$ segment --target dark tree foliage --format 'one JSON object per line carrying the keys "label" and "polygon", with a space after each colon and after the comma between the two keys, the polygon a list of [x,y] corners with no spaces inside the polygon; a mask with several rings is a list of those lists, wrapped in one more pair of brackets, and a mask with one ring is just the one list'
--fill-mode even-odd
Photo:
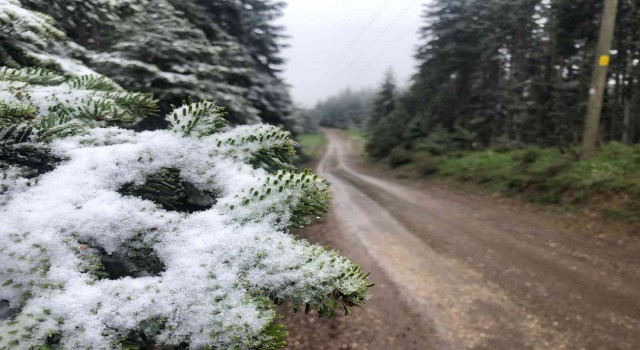
{"label": "dark tree foliage", "polygon": [[[602,9],[602,1],[540,0],[436,0],[425,6],[423,26],[420,30],[422,44],[417,51],[418,68],[409,91],[396,98],[395,109],[382,115],[371,113],[369,148],[373,156],[386,156],[375,151],[399,147],[409,150],[422,148],[426,144],[434,146],[434,139],[447,148],[460,149],[479,148],[508,143],[512,146],[534,145],[563,147],[577,143],[581,137]],[[628,144],[640,142],[640,0],[621,0],[614,41],[601,128],[601,142],[620,141]],[[403,133],[392,132],[393,125],[403,125]],[[383,138],[373,136],[378,132],[387,133]],[[381,119],[387,124],[380,128]]]}
{"label": "dark tree foliage", "polygon": [[[293,128],[294,121],[292,115],[291,100],[284,82],[277,75],[284,60],[280,55],[280,51],[285,45],[281,43],[286,39],[285,28],[272,22],[280,17],[286,4],[280,1],[251,0],[235,1],[231,0],[215,1],[198,0],[194,1],[169,0],[177,9],[183,11],[192,23],[206,34],[212,42],[220,42],[230,40],[239,43],[242,48],[241,57],[250,57],[251,65],[251,74],[239,78],[238,84],[248,89],[247,97],[260,112],[260,116],[263,121],[274,124],[281,124],[289,128]],[[227,59],[231,60],[238,56],[238,52],[227,52]]]}
{"label": "dark tree foliage", "polygon": [[315,107],[308,112],[311,120],[317,121],[320,126],[325,127],[348,129],[346,128],[361,129],[364,124],[372,110],[374,92],[368,89],[364,89],[359,91],[354,91],[348,88],[338,94],[318,103]]}
{"label": "dark tree foliage", "polygon": [[368,137],[367,152],[372,156],[376,158],[381,158],[389,154],[389,143],[396,143],[398,140],[395,136],[393,124],[399,122],[398,113],[393,113],[396,109],[396,97],[397,93],[395,81],[392,73],[388,72],[380,89],[377,93],[374,99],[372,112],[367,124]]}
{"label": "dark tree foliage", "polygon": [[[26,7],[51,15],[72,41],[76,44],[68,55],[79,59],[96,71],[113,79],[126,89],[153,93],[159,100],[162,113],[170,111],[171,107],[190,97],[199,100],[213,100],[227,107],[228,119],[234,123],[251,123],[262,121],[291,128],[293,124],[291,117],[292,108],[287,86],[278,75],[283,61],[280,53],[285,29],[273,23],[281,15],[285,3],[268,0],[190,0],[186,1],[168,0],[137,0],[117,2],[92,0],[20,0]],[[24,60],[16,66],[31,66],[30,62]],[[0,56],[5,65],[12,62]]]}

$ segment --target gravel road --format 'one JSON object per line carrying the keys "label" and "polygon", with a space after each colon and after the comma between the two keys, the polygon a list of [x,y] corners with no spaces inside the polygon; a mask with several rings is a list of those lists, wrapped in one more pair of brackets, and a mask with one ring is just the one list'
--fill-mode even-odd
{"label": "gravel road", "polygon": [[338,130],[324,130],[329,144],[316,170],[331,182],[333,193],[332,210],[325,222],[300,233],[312,241],[336,249],[372,273],[374,299],[352,317],[320,320],[311,316],[287,313],[283,322],[291,330],[288,349],[640,349],[640,243],[637,238],[608,235],[594,235],[567,229],[557,216],[529,208],[501,204],[490,196],[471,196],[451,189],[398,180],[371,169],[360,162],[351,142]]}

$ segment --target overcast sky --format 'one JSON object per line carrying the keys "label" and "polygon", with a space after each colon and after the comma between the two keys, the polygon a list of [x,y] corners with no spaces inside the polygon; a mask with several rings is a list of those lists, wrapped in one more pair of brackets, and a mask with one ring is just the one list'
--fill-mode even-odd
{"label": "overcast sky", "polygon": [[296,103],[306,107],[312,107],[319,100],[324,99],[346,88],[376,87],[381,83],[385,70],[392,68],[400,85],[405,83],[414,72],[415,64],[413,57],[415,47],[418,43],[417,30],[421,24],[420,17],[422,5],[427,0],[289,0],[284,17],[279,21],[287,27],[287,32],[291,37],[288,41],[290,47],[284,50],[283,55],[288,61],[285,67],[284,76],[287,82],[292,85],[292,94]]}

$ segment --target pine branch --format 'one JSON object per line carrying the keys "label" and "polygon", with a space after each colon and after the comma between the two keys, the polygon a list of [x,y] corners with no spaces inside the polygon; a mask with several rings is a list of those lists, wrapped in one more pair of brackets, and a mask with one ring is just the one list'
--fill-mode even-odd
{"label": "pine branch", "polygon": [[189,101],[183,101],[183,106],[179,108],[172,106],[174,110],[165,118],[170,124],[170,129],[176,132],[180,132],[185,136],[189,136],[193,134],[199,137],[208,136],[219,132],[227,123],[224,117],[226,114],[223,107],[218,107],[215,103],[207,101],[202,101],[194,104],[190,99]]}
{"label": "pine branch", "polygon": [[65,78],[51,71],[41,68],[30,68],[16,69],[5,67],[0,67],[0,80],[22,82],[39,85],[58,85],[64,82]]}

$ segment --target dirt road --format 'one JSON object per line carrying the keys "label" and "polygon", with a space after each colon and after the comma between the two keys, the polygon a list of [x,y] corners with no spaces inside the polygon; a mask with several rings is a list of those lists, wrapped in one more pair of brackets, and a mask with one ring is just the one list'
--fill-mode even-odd
{"label": "dirt road", "polygon": [[466,195],[443,188],[403,182],[368,170],[366,166],[358,163],[350,142],[339,131],[325,130],[329,144],[317,170],[332,183],[334,198],[327,223],[311,228],[309,239],[337,249],[372,273],[374,298],[351,319],[319,320],[299,315],[287,315],[285,322],[292,332],[291,349],[503,349],[640,349],[640,246],[638,239],[591,235],[562,229],[557,217],[530,209],[501,205],[493,198]]}

